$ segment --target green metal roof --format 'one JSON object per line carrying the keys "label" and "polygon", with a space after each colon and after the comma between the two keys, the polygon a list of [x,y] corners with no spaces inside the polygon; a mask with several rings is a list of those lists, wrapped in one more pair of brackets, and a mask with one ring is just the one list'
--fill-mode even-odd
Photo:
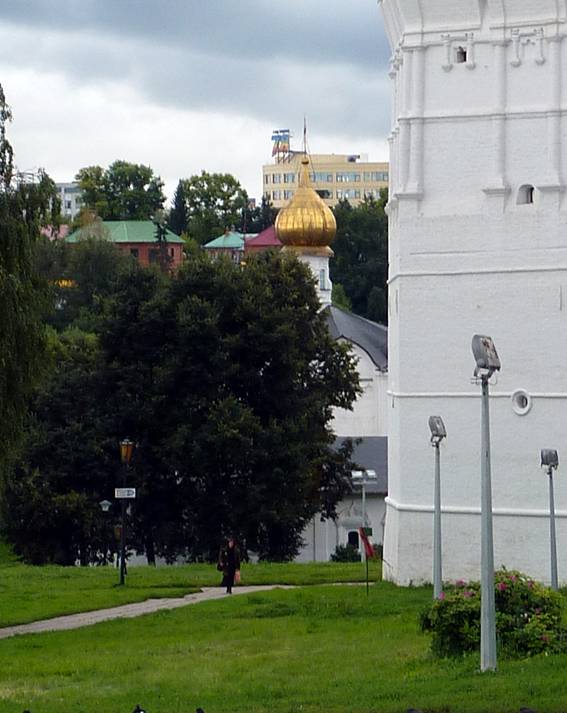
{"label": "green metal roof", "polygon": [[227,232],[206,244],[203,247],[207,249],[239,249],[243,250],[245,242],[243,234],[236,231],[230,231],[232,232]]}
{"label": "green metal roof", "polygon": [[[148,220],[144,221],[104,221],[90,225],[75,231],[66,237],[66,242],[75,243],[81,239],[98,236],[103,237],[114,243],[153,243],[157,242],[156,233],[156,225],[151,221]],[[172,243],[184,243],[183,239],[178,236],[167,228],[165,232],[167,242]],[[102,225],[103,231],[98,227]]]}

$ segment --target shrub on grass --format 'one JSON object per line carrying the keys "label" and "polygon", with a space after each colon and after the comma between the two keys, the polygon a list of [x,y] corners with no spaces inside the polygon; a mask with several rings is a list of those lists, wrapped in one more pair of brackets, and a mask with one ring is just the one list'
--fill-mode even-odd
{"label": "shrub on grass", "polygon": [[[567,631],[561,624],[563,598],[559,594],[534,581],[520,572],[501,569],[495,573],[495,595],[497,635],[500,652],[511,657],[522,657],[540,653],[555,653],[567,650]],[[460,581],[454,585],[447,587],[442,598],[435,601],[422,612],[420,620],[422,630],[432,633],[431,649],[434,654],[441,657],[460,655],[479,648],[480,638],[480,612],[481,606],[480,583]]]}
{"label": "shrub on grass", "polygon": [[336,562],[361,562],[361,556],[359,550],[351,544],[346,545],[336,545],[335,553],[331,554],[331,561]]}

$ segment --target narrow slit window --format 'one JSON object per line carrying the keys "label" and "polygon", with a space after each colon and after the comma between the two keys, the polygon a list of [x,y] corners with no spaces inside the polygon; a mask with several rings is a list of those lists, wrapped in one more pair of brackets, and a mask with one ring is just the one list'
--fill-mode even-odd
{"label": "narrow slit window", "polygon": [[517,204],[520,205],[533,204],[535,195],[535,187],[532,185],[526,184],[521,186],[518,193]]}
{"label": "narrow slit window", "polygon": [[459,64],[460,63],[466,63],[467,61],[467,51],[464,47],[460,46],[456,48],[455,53],[455,63]]}

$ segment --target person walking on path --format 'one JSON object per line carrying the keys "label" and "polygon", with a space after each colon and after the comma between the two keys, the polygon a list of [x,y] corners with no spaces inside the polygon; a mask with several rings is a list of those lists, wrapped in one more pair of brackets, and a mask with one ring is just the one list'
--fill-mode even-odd
{"label": "person walking on path", "polygon": [[237,584],[240,579],[240,553],[234,538],[229,537],[224,547],[220,547],[219,556],[218,569],[223,572],[223,577],[221,585],[226,587],[226,593],[231,594],[236,579]]}

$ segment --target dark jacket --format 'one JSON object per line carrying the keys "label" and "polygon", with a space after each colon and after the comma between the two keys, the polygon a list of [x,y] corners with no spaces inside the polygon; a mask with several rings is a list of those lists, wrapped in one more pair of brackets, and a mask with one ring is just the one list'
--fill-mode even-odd
{"label": "dark jacket", "polygon": [[240,553],[238,547],[236,546],[232,548],[225,546],[219,551],[219,563],[224,573],[234,574],[234,572],[240,569]]}

